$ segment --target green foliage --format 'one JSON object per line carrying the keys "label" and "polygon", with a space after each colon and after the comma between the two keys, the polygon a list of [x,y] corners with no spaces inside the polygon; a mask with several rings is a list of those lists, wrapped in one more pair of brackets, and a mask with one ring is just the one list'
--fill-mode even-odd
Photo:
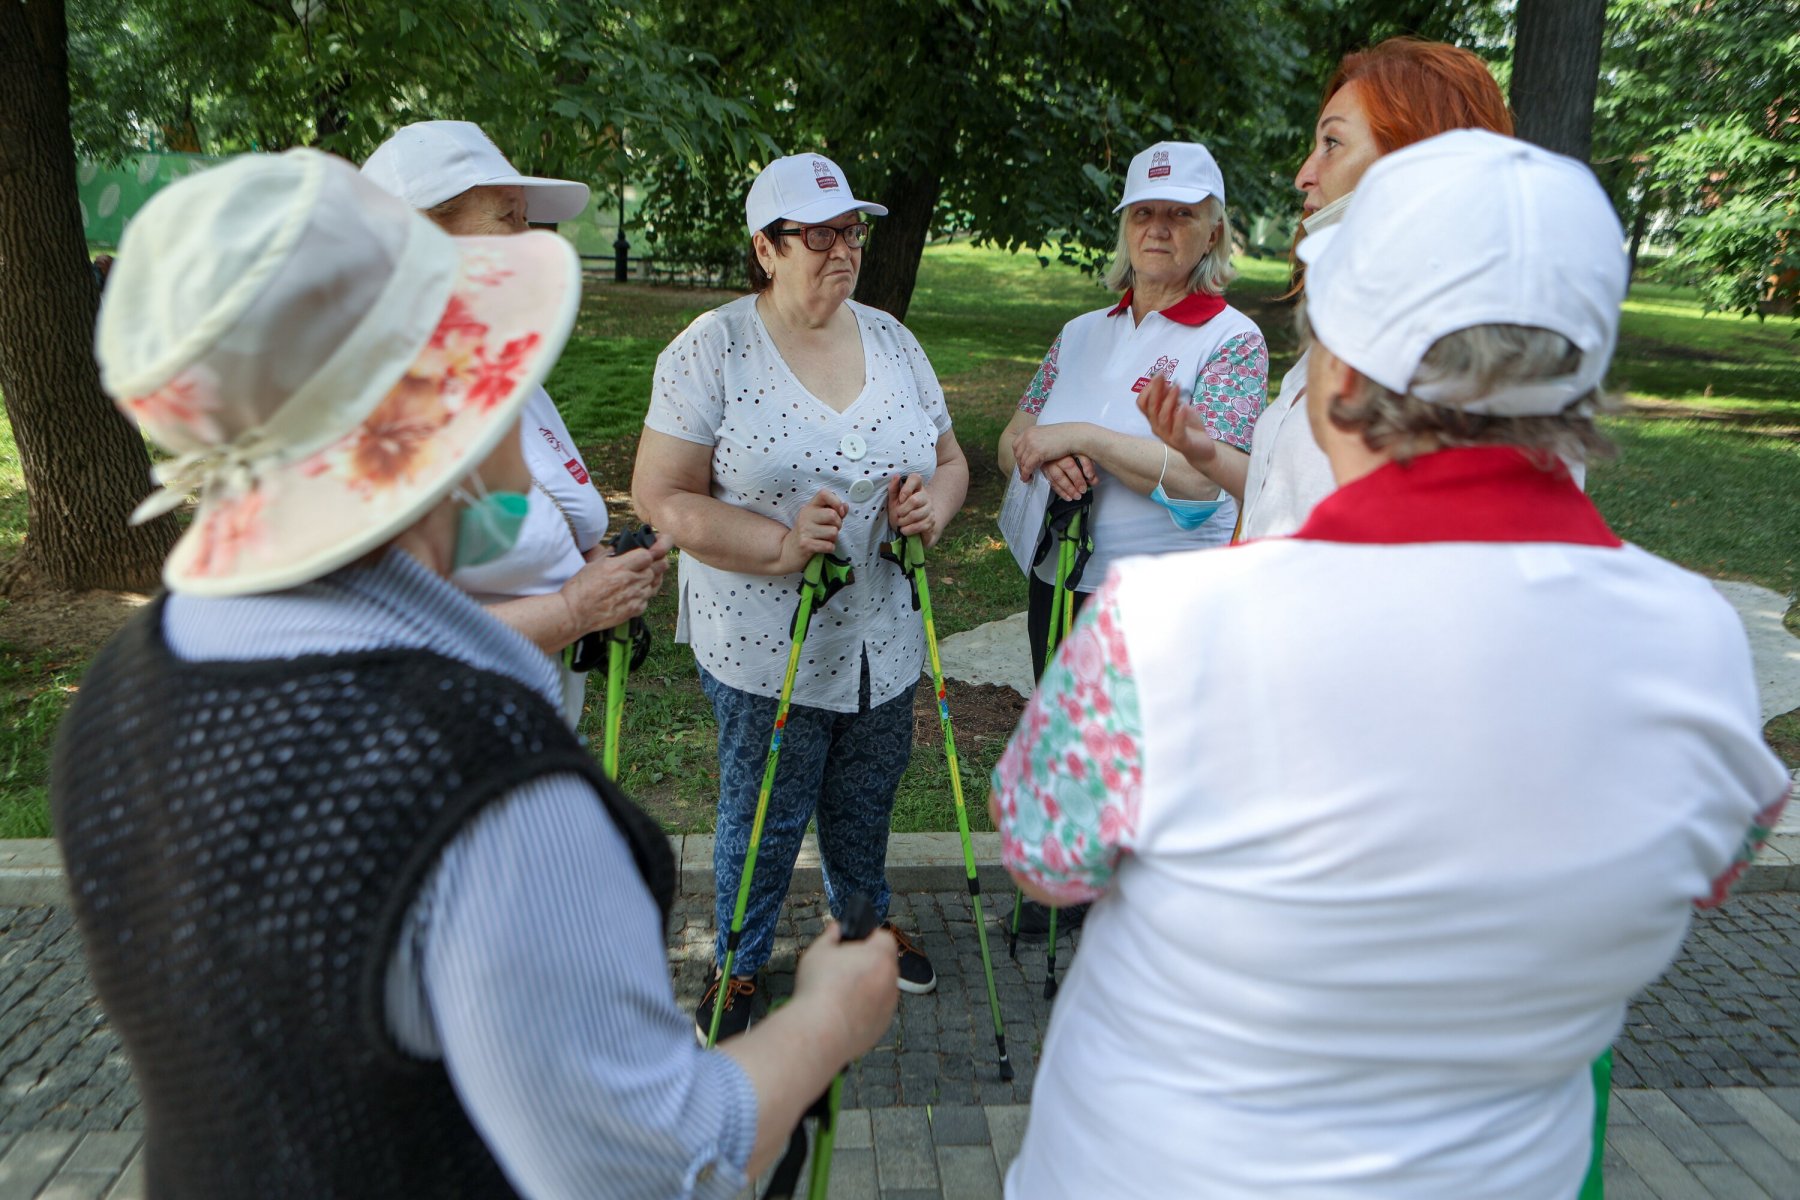
{"label": "green foliage", "polygon": [[1628,227],[1640,234],[1661,221],[1673,230],[1675,247],[1665,270],[1696,288],[1709,308],[1755,314],[1791,304],[1800,292],[1800,0],[1617,0],[1611,5],[1596,115],[1594,164]]}

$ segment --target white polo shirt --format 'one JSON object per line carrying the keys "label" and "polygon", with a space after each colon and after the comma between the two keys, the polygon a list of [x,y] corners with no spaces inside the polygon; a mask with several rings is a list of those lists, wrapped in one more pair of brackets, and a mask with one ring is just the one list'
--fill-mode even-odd
{"label": "white polo shirt", "polygon": [[[813,621],[794,683],[793,703],[848,713],[857,711],[863,657],[869,661],[872,706],[884,703],[916,685],[924,661],[923,629],[902,570],[878,557],[881,544],[892,536],[886,514],[887,480],[916,473],[928,480],[935,475],[938,439],[952,428],[941,387],[916,338],[888,313],[850,301],[862,342],[865,377],[863,391],[842,413],[809,392],[786,364],[758,315],[752,295],[699,316],[658,358],[646,428],[712,448],[712,496],[787,526],[820,489],[828,489],[849,505],[835,549],[852,562],[857,581],[837,593]],[[801,574],[764,576],[721,570],[683,553],[679,565],[680,606],[676,639],[690,644],[701,667],[724,684],[756,695],[777,696],[785,669]]]}
{"label": "white polo shirt", "polygon": [[[1201,408],[1215,437],[1246,449],[1266,393],[1267,356],[1260,330],[1249,317],[1215,297],[1196,292],[1177,304],[1134,321],[1128,293],[1115,307],[1088,312],[1066,323],[1039,377],[1048,377],[1038,423],[1085,422],[1154,442],[1154,435],[1136,403],[1139,393],[1158,374],[1178,383],[1185,403]],[[1198,530],[1179,530],[1168,511],[1100,468],[1091,518],[1094,551],[1077,590],[1094,592],[1113,563],[1129,556],[1199,548],[1229,542],[1237,517],[1236,503],[1226,494],[1224,504]],[[1047,559],[1036,568],[1043,582],[1054,582],[1054,562]],[[1228,350],[1242,347],[1245,352],[1235,360]],[[1041,511],[1030,527],[1041,526]]]}
{"label": "white polo shirt", "polygon": [[1685,937],[1692,904],[1716,898],[1748,848],[1773,825],[1791,780],[1762,740],[1755,682],[1742,625],[1709,582],[1617,540],[1563,471],[1543,472],[1514,450],[1449,450],[1378,470],[1325,498],[1296,537],[1124,563],[1089,605],[1041,682],[994,774],[1006,865],[1071,900],[1099,895],[1046,1036],[1025,1143],[1007,1179],[1007,1195],[1034,1199],[1203,1195],[1216,1200],[1510,1200],[1575,1196],[1590,1156],[1594,1107],[1588,1067],[1620,1031],[1627,999],[1665,970]]}

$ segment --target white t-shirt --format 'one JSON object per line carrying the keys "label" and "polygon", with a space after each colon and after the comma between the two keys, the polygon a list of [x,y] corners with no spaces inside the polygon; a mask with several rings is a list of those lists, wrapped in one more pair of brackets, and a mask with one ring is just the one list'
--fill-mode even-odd
{"label": "white t-shirt", "polygon": [[[1194,404],[1203,366],[1232,338],[1254,337],[1260,349],[1261,333],[1249,317],[1228,305],[1203,323],[1191,324],[1154,310],[1137,323],[1124,304],[1080,315],[1066,324],[1060,334],[1054,382],[1037,418],[1040,425],[1079,421],[1154,442],[1154,435],[1136,403],[1139,392],[1153,375],[1163,374],[1180,385],[1185,403]],[[1200,528],[1184,531],[1177,527],[1168,511],[1099,467],[1090,525],[1094,548],[1077,590],[1096,591],[1113,563],[1128,556],[1199,548],[1229,542],[1237,517],[1236,502],[1221,492],[1224,503]],[[1054,583],[1055,563],[1048,557],[1036,567],[1039,579]]]}
{"label": "white t-shirt", "polygon": [[[561,416],[545,390],[539,386],[528,396],[521,414],[521,445],[524,459],[536,487],[516,548],[489,566],[459,570],[458,581],[480,604],[489,605],[510,599],[556,592],[584,566],[583,553],[601,543],[608,529],[608,511]],[[573,725],[579,722],[585,690],[585,675],[564,669],[565,714]]]}
{"label": "white t-shirt", "polygon": [[[1574,1196],[1589,1160],[1593,1114],[1589,1066],[1619,1032],[1628,998],[1666,969],[1683,940],[1692,904],[1714,897],[1754,826],[1771,827],[1790,779],[1762,740],[1754,674],[1742,625],[1707,581],[1614,539],[1580,494],[1505,451],[1446,451],[1360,479],[1328,498],[1296,537],[1122,563],[1052,665],[995,774],[1008,865],[1095,861],[1099,894],[1046,1036],[1027,1133],[1006,1193],[1023,1199],[1202,1195],[1219,1200],[1507,1200]],[[1123,781],[1102,791],[1089,782],[1105,771]]]}
{"label": "white t-shirt", "polygon": [[[917,339],[889,314],[851,301],[865,356],[865,387],[841,414],[810,393],[785,363],[758,315],[752,295],[699,316],[658,358],[647,429],[712,448],[712,496],[787,526],[822,487],[849,505],[835,552],[851,561],[857,579],[814,616],[794,684],[793,703],[840,712],[857,712],[862,658],[869,660],[872,705],[891,700],[916,683],[923,665],[923,629],[900,568],[879,558],[880,543],[891,538],[886,512],[888,479],[917,473],[929,481],[935,473],[938,440],[952,428],[941,387]],[[730,687],[767,697],[780,694],[801,575],[763,576],[720,570],[683,553],[679,561],[680,607],[676,639],[691,644],[700,667]]]}

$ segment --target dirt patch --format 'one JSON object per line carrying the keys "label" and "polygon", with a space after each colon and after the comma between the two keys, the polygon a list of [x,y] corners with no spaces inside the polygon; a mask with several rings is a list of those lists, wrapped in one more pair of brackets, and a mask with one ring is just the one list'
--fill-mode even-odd
{"label": "dirt patch", "polygon": [[150,597],[140,593],[107,591],[71,592],[14,593],[0,611],[0,642],[32,653],[49,650],[86,653],[98,648]]}
{"label": "dirt patch", "polygon": [[[997,739],[1004,742],[1013,733],[1026,702],[1016,691],[1004,685],[972,685],[950,680],[946,684],[953,731],[960,756],[972,756],[977,749]],[[914,712],[915,755],[920,749],[941,753],[943,738],[930,678],[926,676],[917,694]]]}

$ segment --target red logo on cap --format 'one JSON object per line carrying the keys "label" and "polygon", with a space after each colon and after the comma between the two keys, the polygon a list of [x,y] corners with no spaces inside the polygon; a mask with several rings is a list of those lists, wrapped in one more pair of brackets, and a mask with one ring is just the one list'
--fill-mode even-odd
{"label": "red logo on cap", "polygon": [[1148,171],[1148,177],[1153,179],[1170,176],[1171,172],[1171,167],[1169,163],[1169,152],[1165,150],[1157,150],[1152,152],[1151,166]]}
{"label": "red logo on cap", "polygon": [[565,463],[565,467],[578,484],[587,485],[591,479],[578,458],[572,458]]}
{"label": "red logo on cap", "polygon": [[814,161],[813,166],[815,174],[815,181],[820,190],[834,190],[838,188],[839,184],[836,178],[830,174],[830,167],[826,162]]}

